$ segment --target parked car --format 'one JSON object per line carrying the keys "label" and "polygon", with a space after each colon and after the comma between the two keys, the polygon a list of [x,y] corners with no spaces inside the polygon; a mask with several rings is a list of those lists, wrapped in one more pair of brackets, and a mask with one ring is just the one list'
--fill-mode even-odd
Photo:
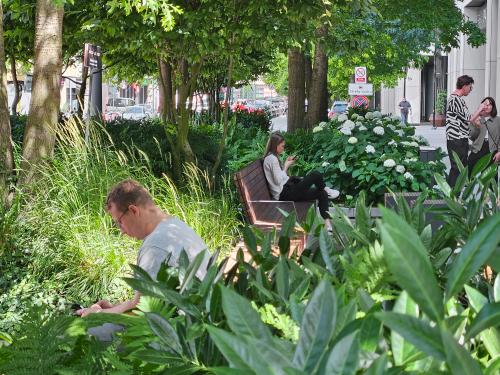
{"label": "parked car", "polygon": [[132,106],[127,108],[122,114],[122,118],[125,119],[138,120],[142,120],[149,117],[149,115],[146,110],[144,106],[136,105],[138,106]]}
{"label": "parked car", "polygon": [[328,118],[330,119],[338,116],[339,115],[347,112],[349,105],[349,103],[345,101],[334,101],[330,110],[328,113]]}

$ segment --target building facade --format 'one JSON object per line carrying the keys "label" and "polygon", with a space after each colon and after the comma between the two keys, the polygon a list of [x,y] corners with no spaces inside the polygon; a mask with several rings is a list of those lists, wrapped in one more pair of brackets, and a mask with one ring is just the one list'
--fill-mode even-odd
{"label": "building facade", "polygon": [[[466,0],[455,2],[468,19],[476,23],[486,36],[486,44],[475,49],[467,44],[467,38],[461,34],[459,38],[459,48],[453,49],[446,55],[439,53],[429,55],[429,60],[423,69],[409,69],[406,78],[399,81],[397,86],[393,88],[381,88],[381,110],[385,113],[399,114],[398,104],[405,94],[412,106],[413,114],[412,123],[432,121],[432,116],[439,92],[445,92],[449,95],[455,88],[457,78],[462,75],[469,75],[475,79],[474,90],[465,98],[466,102],[471,110],[477,108],[482,98],[489,96],[496,98],[500,91],[500,27],[499,23],[500,15],[499,0]],[[438,107],[435,112],[440,112]]]}

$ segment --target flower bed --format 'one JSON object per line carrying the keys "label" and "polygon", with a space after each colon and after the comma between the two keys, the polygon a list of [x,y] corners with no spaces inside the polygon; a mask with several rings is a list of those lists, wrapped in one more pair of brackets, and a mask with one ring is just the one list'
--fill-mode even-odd
{"label": "flower bed", "polygon": [[328,123],[321,123],[313,129],[313,141],[308,147],[308,169],[315,169],[323,173],[328,184],[340,190],[345,200],[350,201],[362,191],[367,191],[368,202],[380,202],[384,193],[388,191],[422,191],[432,187],[432,178],[435,173],[442,174],[446,167],[441,161],[443,154],[438,152],[436,161],[424,162],[419,159],[419,145],[427,145],[427,141],[423,137],[415,136],[415,130],[411,127],[402,126],[399,117],[384,116],[379,112],[369,112],[364,116],[356,114],[342,115]]}

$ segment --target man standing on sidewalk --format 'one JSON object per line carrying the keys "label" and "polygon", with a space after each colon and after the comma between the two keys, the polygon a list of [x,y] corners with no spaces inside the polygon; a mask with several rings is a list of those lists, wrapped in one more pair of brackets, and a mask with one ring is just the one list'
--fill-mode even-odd
{"label": "man standing on sidewalk", "polygon": [[411,114],[411,106],[410,102],[406,100],[407,99],[403,97],[402,101],[400,102],[398,106],[399,106],[401,115],[401,122],[405,125],[409,124],[408,123],[408,117],[410,112]]}
{"label": "man standing on sidewalk", "polygon": [[483,104],[481,104],[475,113],[471,116],[463,97],[468,95],[472,90],[474,81],[473,78],[467,75],[463,75],[457,79],[456,88],[447,100],[446,123],[446,134],[448,155],[450,159],[450,170],[447,181],[450,186],[454,186],[459,175],[459,170],[452,153],[456,153],[462,164],[467,167],[468,157],[469,124],[474,122],[478,117],[483,108]]}

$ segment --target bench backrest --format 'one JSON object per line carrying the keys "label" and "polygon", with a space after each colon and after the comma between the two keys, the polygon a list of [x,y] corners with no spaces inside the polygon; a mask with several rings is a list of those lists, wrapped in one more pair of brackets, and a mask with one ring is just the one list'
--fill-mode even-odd
{"label": "bench backrest", "polygon": [[235,173],[234,178],[237,187],[241,202],[245,211],[245,215],[249,220],[252,225],[255,221],[255,215],[249,201],[272,200],[263,168],[263,160],[260,159],[253,162],[241,170]]}

